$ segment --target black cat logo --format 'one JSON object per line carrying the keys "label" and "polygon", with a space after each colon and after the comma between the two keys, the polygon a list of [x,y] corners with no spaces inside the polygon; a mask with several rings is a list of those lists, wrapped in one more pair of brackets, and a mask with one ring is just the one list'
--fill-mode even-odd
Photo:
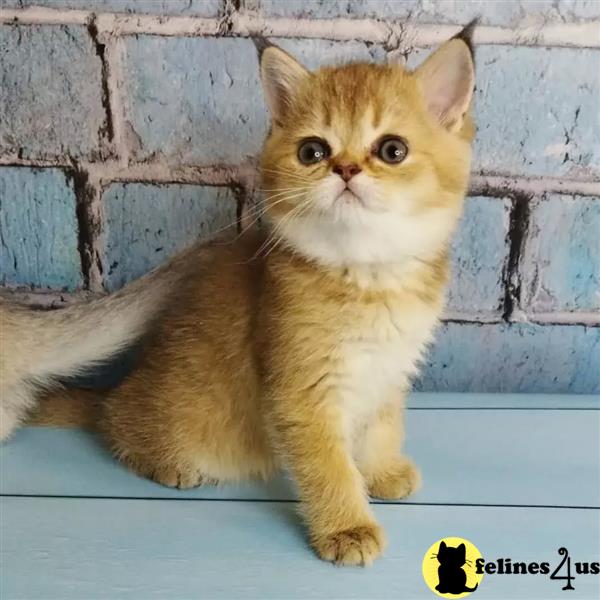
{"label": "black cat logo", "polygon": [[422,571],[424,582],[432,593],[443,598],[453,598],[459,600],[469,595],[478,589],[484,576],[483,570],[479,571],[476,567],[478,561],[483,560],[481,553],[477,547],[469,540],[461,537],[447,536],[433,543],[424,554],[422,562]]}
{"label": "black cat logo", "polygon": [[475,591],[478,586],[477,582],[473,588],[466,587],[467,575],[463,567],[466,564],[472,562],[467,560],[466,555],[466,545],[462,543],[456,547],[449,546],[443,541],[441,541],[437,553],[437,559],[439,563],[438,572],[439,582],[435,589],[441,594],[449,594],[458,595]]}

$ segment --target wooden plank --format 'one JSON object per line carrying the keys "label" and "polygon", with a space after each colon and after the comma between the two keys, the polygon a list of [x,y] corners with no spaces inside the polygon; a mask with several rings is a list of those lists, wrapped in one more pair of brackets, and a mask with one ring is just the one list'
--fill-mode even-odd
{"label": "wooden plank", "polygon": [[[511,505],[600,506],[600,459],[598,448],[600,437],[600,411],[545,410],[412,410],[407,413],[408,450],[423,470],[425,485],[410,501],[420,503]],[[1,493],[8,494],[107,497],[245,499],[294,499],[295,495],[289,482],[283,476],[268,484],[253,484],[181,491],[169,489],[132,475],[112,459],[93,436],[77,430],[29,429],[20,430],[0,451]]]}
{"label": "wooden plank", "polygon": [[[248,598],[266,599],[299,598],[432,598],[421,577],[421,563],[428,548],[438,540],[449,535],[464,537],[474,543],[488,561],[509,557],[514,561],[548,561],[553,567],[558,565],[558,547],[567,547],[574,562],[598,560],[598,511],[574,509],[415,506],[377,505],[374,512],[388,533],[389,545],[384,558],[369,568],[337,568],[317,560],[308,548],[293,503],[255,502],[18,498],[2,498],[1,505],[3,518],[2,571],[0,596],[9,600],[107,598],[131,599]],[[576,592],[562,592],[563,583],[541,575],[485,575],[477,592],[476,598],[571,598],[579,600],[600,597],[600,577],[579,575],[573,583]]]}

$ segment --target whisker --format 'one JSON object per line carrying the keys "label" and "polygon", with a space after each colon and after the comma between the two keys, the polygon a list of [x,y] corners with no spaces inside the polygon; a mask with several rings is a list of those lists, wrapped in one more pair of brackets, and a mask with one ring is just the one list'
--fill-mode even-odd
{"label": "whisker", "polygon": [[288,191],[284,191],[268,196],[264,197],[265,201],[268,201],[278,197],[283,196],[292,192],[300,192],[304,193],[308,191],[309,187],[298,187],[296,188],[291,189]]}
{"label": "whisker", "polygon": [[291,191],[297,189],[297,187],[292,187],[288,188],[276,188],[270,189],[266,188],[262,189],[263,188],[257,188],[257,191],[264,192],[268,192],[266,193],[272,192],[287,191]]}
{"label": "whisker", "polygon": [[232,222],[216,230],[210,232],[210,236],[215,236],[230,228],[238,225],[242,223],[242,218],[240,217],[241,218],[237,218]]}
{"label": "whisker", "polygon": [[[296,188],[296,193],[276,194],[272,196],[265,197],[260,203],[261,205],[265,205],[268,203],[269,206],[274,206],[289,199],[292,199],[304,194],[309,190],[302,188]],[[280,198],[274,202],[270,202],[276,198]]]}
{"label": "whisker", "polygon": [[263,257],[263,259],[273,252],[283,239],[283,235],[278,235],[286,224],[298,216],[310,206],[310,200],[307,199],[305,202],[298,205],[282,218],[280,222],[275,225],[271,234],[256,252],[253,259],[258,257],[262,251],[266,249],[266,253]]}
{"label": "whisker", "polygon": [[[236,241],[247,231],[260,220],[261,217],[265,214],[268,207],[257,207],[255,213],[251,210],[246,213],[246,215],[242,215],[240,218],[236,218],[233,222],[210,233],[212,236],[216,235],[234,226],[242,224],[245,217],[249,215],[253,217],[250,223],[247,224],[238,234],[238,235],[231,240],[226,241],[225,244],[229,244]],[[280,199],[269,205],[271,206],[275,206],[280,203],[300,196],[304,194],[298,194],[296,195],[291,195]]]}
{"label": "whisker", "polygon": [[262,168],[261,171],[263,173],[270,173],[278,175],[283,175],[297,181],[304,182],[311,182],[310,178],[304,175],[301,175],[292,171],[288,171],[280,169],[276,169]]}
{"label": "whisker", "polygon": [[[268,238],[263,243],[250,260],[253,260],[258,257],[263,250],[267,248],[276,240],[278,232],[285,222],[296,214],[297,214],[310,202],[306,201],[293,208],[273,229]],[[276,201],[276,202],[268,206],[264,207],[248,226],[244,228],[240,235],[246,231],[266,213],[268,209],[282,202],[306,195],[306,192],[290,195],[289,195]]]}
{"label": "whisker", "polygon": [[250,216],[254,219],[245,227],[245,231],[246,230],[260,220],[260,218],[266,214],[269,208],[271,208],[283,202],[304,196],[306,192],[302,192],[297,194],[291,195],[281,198],[267,206],[262,206],[257,208],[255,213],[250,213]]}
{"label": "whisker", "polygon": [[281,203],[290,200],[303,196],[305,192],[300,193],[286,196],[275,201],[271,203],[267,206],[256,206],[253,210],[249,210],[245,216],[251,217],[252,219],[249,223],[244,226],[242,233],[248,230],[260,220],[267,212],[269,208],[276,206]]}
{"label": "whisker", "polygon": [[259,248],[256,252],[253,258],[255,258],[259,256],[263,250],[266,250],[277,238],[277,236],[284,223],[291,218],[292,213],[297,209],[293,209],[291,212],[284,216],[282,220],[274,226],[270,234],[264,242]]}
{"label": "whisker", "polygon": [[[288,223],[295,218],[299,218],[306,212],[307,212],[311,204],[309,199],[298,207],[300,210],[295,211],[291,211],[290,217],[286,222]],[[265,255],[264,258],[267,258],[279,245],[284,238],[282,234],[278,241],[273,245],[271,247]]]}

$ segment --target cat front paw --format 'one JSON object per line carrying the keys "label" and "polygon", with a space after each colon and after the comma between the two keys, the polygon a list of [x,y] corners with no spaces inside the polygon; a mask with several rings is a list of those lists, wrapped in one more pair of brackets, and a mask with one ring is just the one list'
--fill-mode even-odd
{"label": "cat front paw", "polygon": [[218,485],[219,482],[215,479],[204,475],[196,469],[185,466],[181,464],[155,463],[145,458],[128,454],[119,458],[125,464],[132,470],[139,475],[153,480],[163,486],[182,489],[188,489],[201,486],[201,485],[212,486]]}
{"label": "cat front paw", "polygon": [[381,555],[385,546],[385,537],[381,528],[375,524],[371,524],[346,529],[314,540],[313,544],[319,556],[324,560],[343,566],[370,566],[376,558]]}
{"label": "cat front paw", "polygon": [[373,497],[388,500],[405,498],[420,488],[421,484],[421,476],[419,470],[410,459],[403,457],[398,457],[393,463],[383,470],[371,476],[368,484],[369,494]]}

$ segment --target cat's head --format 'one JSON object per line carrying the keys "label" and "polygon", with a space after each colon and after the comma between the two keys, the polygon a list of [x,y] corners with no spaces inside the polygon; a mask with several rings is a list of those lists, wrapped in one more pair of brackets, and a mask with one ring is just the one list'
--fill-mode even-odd
{"label": "cat's head", "polygon": [[447,546],[443,540],[439,547],[437,557],[439,563],[445,566],[462,567],[466,561],[466,545],[463,543],[456,547]]}
{"label": "cat's head", "polygon": [[351,64],[310,71],[277,46],[265,45],[260,49],[261,78],[271,115],[271,129],[262,154],[261,168],[267,213],[278,235],[297,252],[328,265],[399,263],[412,256],[423,261],[436,256],[445,248],[457,222],[468,183],[473,125],[468,114],[474,86],[474,67],[470,38],[473,27],[469,26],[462,33],[445,43],[413,72],[400,65]]}

